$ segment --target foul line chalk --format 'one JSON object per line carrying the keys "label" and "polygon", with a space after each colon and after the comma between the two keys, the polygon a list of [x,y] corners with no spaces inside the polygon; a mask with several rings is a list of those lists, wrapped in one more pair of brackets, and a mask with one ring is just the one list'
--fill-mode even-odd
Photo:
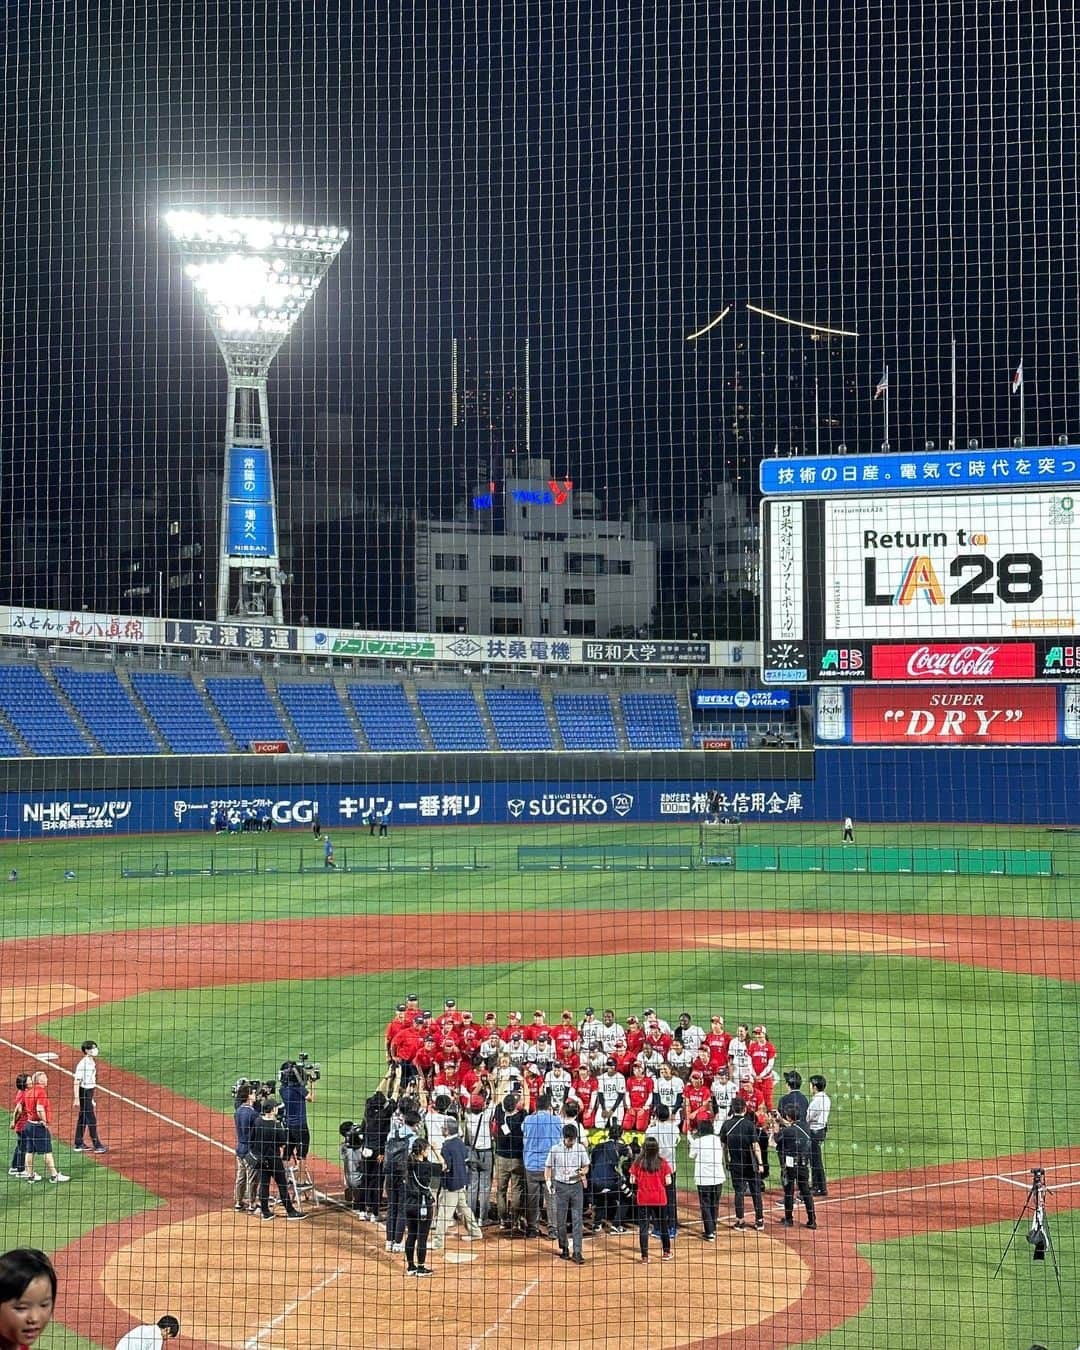
{"label": "foul line chalk", "polygon": [[499,1327],[503,1321],[520,1307],[529,1295],[541,1283],[538,1277],[532,1281],[520,1294],[516,1296],[505,1311],[485,1331],[479,1338],[469,1344],[468,1350],[477,1350]]}
{"label": "foul line chalk", "polygon": [[304,1303],[314,1297],[346,1273],[347,1267],[339,1267],[330,1275],[299,1298],[294,1300],[280,1313],[244,1343],[244,1350],[258,1350],[260,1343],[288,1318]]}

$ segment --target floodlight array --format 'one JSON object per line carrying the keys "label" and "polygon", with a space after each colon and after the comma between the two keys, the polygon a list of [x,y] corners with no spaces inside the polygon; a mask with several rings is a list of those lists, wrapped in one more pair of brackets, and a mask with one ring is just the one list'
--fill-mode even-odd
{"label": "floodlight array", "polygon": [[271,250],[295,250],[315,252],[331,251],[335,254],[349,236],[348,230],[333,226],[316,227],[248,217],[236,217],[192,211],[178,210],[165,214],[166,224],[179,243],[228,245],[241,246],[260,252]]}

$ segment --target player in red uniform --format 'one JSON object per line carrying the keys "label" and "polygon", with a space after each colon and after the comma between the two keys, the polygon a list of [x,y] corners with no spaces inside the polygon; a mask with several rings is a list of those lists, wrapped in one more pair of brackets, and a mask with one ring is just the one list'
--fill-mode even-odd
{"label": "player in red uniform", "polygon": [[580,1037],[579,1033],[573,1021],[573,1013],[569,1010],[563,1010],[559,1024],[552,1029],[552,1038],[555,1044],[557,1053],[561,1062],[566,1062],[564,1055],[566,1045],[576,1052]]}
{"label": "player in red uniform", "polygon": [[691,1063],[690,1071],[692,1079],[694,1071],[701,1072],[705,1085],[710,1086],[715,1072],[712,1056],[709,1047],[703,1044]]}
{"label": "player in red uniform", "polygon": [[586,1130],[593,1130],[595,1123],[595,1112],[593,1108],[593,1102],[597,1086],[597,1078],[591,1074],[586,1066],[579,1066],[573,1076],[570,1091],[571,1098],[577,1101],[581,1109],[581,1123]]}
{"label": "player in red uniform", "polygon": [[419,997],[413,993],[406,996],[406,1014],[407,1020],[411,1023],[415,1022],[416,1018],[421,1015],[422,1010],[420,1006]]}
{"label": "player in red uniform", "polygon": [[544,1034],[550,1035],[551,1028],[546,1024],[546,1013],[542,1010],[535,1010],[531,1025],[525,1029],[526,1039],[534,1043]]}
{"label": "player in red uniform", "polygon": [[462,1054],[470,1063],[474,1063],[484,1036],[483,1029],[475,1024],[471,1011],[465,1010],[462,1014],[462,1021],[457,1033],[457,1043]]}
{"label": "player in red uniform", "polygon": [[435,1075],[432,1087],[433,1096],[441,1086],[453,1094],[460,1105],[467,1103],[473,1092],[479,1085],[479,1078],[475,1071],[459,1062],[455,1057],[445,1061],[440,1072]]}
{"label": "player in red uniform", "polygon": [[625,1041],[627,1049],[632,1056],[637,1056],[644,1047],[645,1039],[645,1034],[637,1016],[627,1016],[626,1023]]}
{"label": "player in red uniform", "polygon": [[711,1089],[705,1082],[701,1069],[693,1069],[690,1074],[690,1080],[684,1090],[684,1116],[686,1122],[695,1121],[703,1111],[708,1112],[711,1119]]}
{"label": "player in red uniform", "polygon": [[613,1050],[609,1058],[614,1059],[616,1063],[617,1071],[625,1077],[632,1073],[637,1057],[636,1055],[631,1053],[624,1039],[620,1038],[615,1042]]}
{"label": "player in red uniform", "polygon": [[709,1048],[714,1067],[714,1070],[722,1065],[726,1067],[728,1063],[728,1053],[731,1037],[724,1029],[724,1020],[722,1016],[715,1015],[710,1018],[710,1030],[705,1036],[703,1044]]}
{"label": "player in red uniform", "polygon": [[509,1042],[512,1036],[515,1032],[522,1033],[522,1015],[520,1011],[513,1011],[508,1014],[508,1020],[506,1026],[503,1027],[500,1033],[501,1037],[505,1042]]}
{"label": "player in red uniform", "polygon": [[650,1018],[645,1033],[645,1043],[659,1054],[659,1059],[664,1060],[673,1043],[673,1036],[665,1031],[655,1016]]}
{"label": "player in red uniform", "polygon": [[387,1023],[384,1034],[384,1043],[389,1057],[391,1043],[395,1035],[405,1027],[412,1025],[412,1021],[408,1016],[405,1003],[399,1003],[391,1020]]}
{"label": "player in red uniform", "polygon": [[748,1046],[748,1052],[755,1076],[755,1084],[760,1100],[769,1112],[773,1111],[773,1090],[775,1079],[774,1069],[776,1056],[776,1048],[768,1039],[765,1025],[754,1026],[753,1038]]}
{"label": "player in red uniform", "polygon": [[626,1077],[626,1093],[627,1107],[622,1122],[624,1132],[644,1134],[650,1123],[654,1090],[653,1079],[646,1074],[644,1064],[639,1060],[633,1064],[630,1075]]}
{"label": "player in red uniform", "polygon": [[431,1082],[436,1071],[442,1067],[438,1059],[436,1042],[433,1034],[424,1038],[412,1061],[416,1069],[423,1079],[426,1087],[430,1088]]}

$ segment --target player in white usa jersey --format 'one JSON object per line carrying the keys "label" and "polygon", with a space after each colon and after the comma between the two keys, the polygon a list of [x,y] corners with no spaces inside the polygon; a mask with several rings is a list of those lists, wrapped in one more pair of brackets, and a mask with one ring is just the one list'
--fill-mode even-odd
{"label": "player in white usa jersey", "polygon": [[670,1064],[664,1063],[654,1078],[654,1108],[663,1105],[668,1109],[673,1126],[682,1127],[684,1083],[682,1079],[674,1075]]}

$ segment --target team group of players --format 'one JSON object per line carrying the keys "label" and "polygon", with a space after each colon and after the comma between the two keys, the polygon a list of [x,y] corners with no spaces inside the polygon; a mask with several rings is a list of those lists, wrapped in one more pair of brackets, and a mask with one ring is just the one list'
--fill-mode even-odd
{"label": "team group of players", "polygon": [[385,1031],[387,1058],[400,1072],[403,1085],[418,1078],[432,1096],[442,1088],[467,1108],[475,1095],[496,1103],[517,1086],[525,1087],[529,1101],[548,1093],[557,1112],[568,1099],[577,1103],[583,1128],[598,1140],[617,1121],[627,1136],[643,1135],[661,1105],[685,1133],[701,1120],[726,1117],[736,1096],[765,1123],[774,1107],[776,1050],[763,1025],[740,1025],[728,1033],[723,1016],[713,1015],[707,1030],[683,1012],[673,1027],[652,1009],[617,1022],[614,1010],[587,1008],[579,1024],[567,1008],[549,1025],[544,1010],[536,1009],[527,1023],[520,1012],[511,1012],[503,1025],[490,1010],[479,1020],[450,998],[437,1016],[423,1010],[414,995],[397,1008]]}

